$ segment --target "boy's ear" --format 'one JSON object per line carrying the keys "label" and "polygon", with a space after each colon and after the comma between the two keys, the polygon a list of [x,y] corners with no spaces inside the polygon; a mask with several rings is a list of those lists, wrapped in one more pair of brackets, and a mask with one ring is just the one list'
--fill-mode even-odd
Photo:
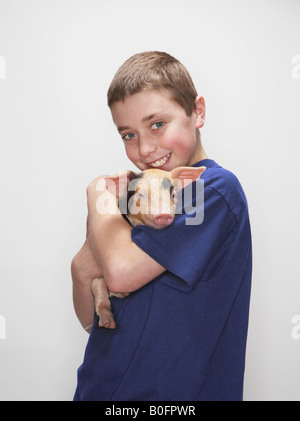
{"label": "boy's ear", "polygon": [[116,197],[119,197],[125,194],[127,190],[127,187],[129,183],[132,179],[136,178],[138,176],[132,171],[125,171],[113,176],[109,176],[105,177],[106,185],[107,190],[111,193],[116,195]]}
{"label": "boy's ear", "polygon": [[196,128],[202,128],[205,122],[205,101],[203,97],[199,96],[197,96],[195,100],[195,105],[196,123]]}
{"label": "boy's ear", "polygon": [[170,172],[170,174],[172,178],[175,182],[176,184],[176,188],[179,190],[183,188],[199,178],[202,173],[206,170],[206,169],[205,165],[201,167],[178,167],[174,169]]}

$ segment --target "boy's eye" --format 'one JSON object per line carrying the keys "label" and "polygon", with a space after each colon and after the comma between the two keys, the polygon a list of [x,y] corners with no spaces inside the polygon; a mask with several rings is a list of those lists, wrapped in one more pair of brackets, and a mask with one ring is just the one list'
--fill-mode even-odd
{"label": "boy's eye", "polygon": [[136,136],[134,133],[127,133],[126,135],[122,136],[122,139],[125,140],[129,140]]}
{"label": "boy's eye", "polygon": [[154,123],[151,127],[151,129],[157,130],[158,129],[164,126],[165,123],[163,122],[158,122]]}

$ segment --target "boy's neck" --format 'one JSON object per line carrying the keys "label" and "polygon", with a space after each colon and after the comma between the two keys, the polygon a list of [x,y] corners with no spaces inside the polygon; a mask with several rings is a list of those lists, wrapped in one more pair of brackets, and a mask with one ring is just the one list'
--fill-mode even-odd
{"label": "boy's neck", "polygon": [[200,149],[199,154],[200,154],[199,158],[197,162],[201,161],[202,160],[207,159],[208,157],[200,141]]}
{"label": "boy's neck", "polygon": [[208,158],[208,157],[203,147],[199,135],[199,137],[197,140],[197,145],[196,150],[189,164],[190,166],[200,161]]}

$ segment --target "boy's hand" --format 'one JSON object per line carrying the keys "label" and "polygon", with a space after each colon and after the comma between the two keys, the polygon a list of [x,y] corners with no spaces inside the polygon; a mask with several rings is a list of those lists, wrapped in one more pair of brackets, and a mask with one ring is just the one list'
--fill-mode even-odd
{"label": "boy's hand", "polygon": [[106,178],[110,176],[99,176],[90,183],[87,188],[87,199],[88,209],[89,213],[96,211],[99,215],[112,214],[116,214],[120,213],[117,203],[117,199],[116,190],[113,185],[111,181],[107,184]]}

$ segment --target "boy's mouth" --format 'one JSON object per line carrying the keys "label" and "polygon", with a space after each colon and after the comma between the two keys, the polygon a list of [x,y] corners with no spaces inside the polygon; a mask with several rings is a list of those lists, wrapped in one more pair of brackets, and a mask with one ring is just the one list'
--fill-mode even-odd
{"label": "boy's mouth", "polygon": [[170,157],[171,153],[170,153],[165,156],[161,158],[160,158],[157,160],[150,163],[146,163],[151,167],[155,168],[162,167],[167,162]]}

